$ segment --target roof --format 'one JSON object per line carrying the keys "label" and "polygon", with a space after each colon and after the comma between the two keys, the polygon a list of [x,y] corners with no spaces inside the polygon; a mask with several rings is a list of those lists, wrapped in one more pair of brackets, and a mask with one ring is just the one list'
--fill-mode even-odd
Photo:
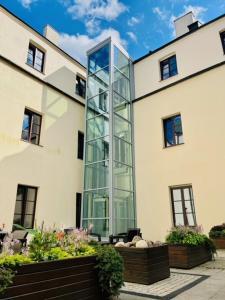
{"label": "roof", "polygon": [[42,38],[47,41],[47,42],[53,46],[58,50],[61,52],[70,59],[81,66],[82,68],[86,69],[86,67],[81,63],[77,60],[75,59],[66,52],[52,42],[42,34],[36,30],[31,26],[23,20],[17,16],[1,4],[0,3],[0,8],[1,8],[18,20],[26,26],[32,30]]}
{"label": "roof", "polygon": [[181,36],[171,41],[156,49],[152,51],[151,51],[147,54],[137,59],[133,62],[135,64],[144,59],[150,56],[172,44],[175,43],[180,40],[191,34],[193,34],[197,31],[200,30],[205,27],[225,17],[225,14],[223,14],[218,17],[200,26],[200,27],[193,31],[188,32]]}

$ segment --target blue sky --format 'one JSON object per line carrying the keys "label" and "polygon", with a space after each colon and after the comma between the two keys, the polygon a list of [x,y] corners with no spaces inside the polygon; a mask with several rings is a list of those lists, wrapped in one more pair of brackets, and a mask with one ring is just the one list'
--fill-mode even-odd
{"label": "blue sky", "polygon": [[125,47],[134,60],[149,52],[174,39],[173,19],[191,10],[193,11],[197,19],[204,23],[220,15],[225,13],[225,0],[120,0],[0,0],[0,3],[29,24],[42,34],[43,28],[47,23],[54,27],[60,34],[60,46],[71,55],[83,63],[85,63],[85,51],[111,34]]}

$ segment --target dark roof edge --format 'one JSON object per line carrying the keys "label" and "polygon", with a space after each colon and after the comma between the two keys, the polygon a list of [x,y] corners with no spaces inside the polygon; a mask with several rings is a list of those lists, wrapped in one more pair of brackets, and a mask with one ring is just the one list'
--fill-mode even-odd
{"label": "dark roof edge", "polygon": [[10,60],[6,58],[1,55],[0,56],[0,60],[1,60],[14,67],[19,70],[26,75],[27,75],[40,82],[46,85],[60,93],[69,98],[80,105],[84,107],[85,107],[85,104],[80,101],[74,97],[73,97],[60,89],[56,87],[50,83],[45,81],[31,73],[21,67]]}
{"label": "dark roof edge", "polygon": [[145,55],[139,58],[134,61],[133,60],[133,64],[135,64],[149,56],[150,56],[163,49],[172,44],[189,35],[205,27],[206,26],[211,24],[215,22],[224,17],[225,17],[225,14],[224,14],[202,25],[197,29],[193,31],[188,32],[185,34],[169,42]]}
{"label": "dark roof edge", "polygon": [[225,61],[223,61],[221,62],[204,69],[192,74],[185,77],[179,80],[161,88],[153,91],[137,98],[132,101],[133,103],[141,100],[147,97],[151,96],[164,90],[171,87],[176,85],[185,81],[193,78],[211,70],[222,66],[225,65]]}
{"label": "dark roof edge", "polygon": [[86,67],[81,63],[77,60],[75,59],[63,50],[58,46],[56,45],[43,35],[32,27],[32,26],[27,23],[19,17],[17,16],[9,10],[4,6],[1,4],[0,3],[0,8],[1,8],[18,20],[24,24],[26,26],[32,30],[42,38],[44,39],[58,50],[61,52],[73,61],[78,64],[83,68],[86,69]]}

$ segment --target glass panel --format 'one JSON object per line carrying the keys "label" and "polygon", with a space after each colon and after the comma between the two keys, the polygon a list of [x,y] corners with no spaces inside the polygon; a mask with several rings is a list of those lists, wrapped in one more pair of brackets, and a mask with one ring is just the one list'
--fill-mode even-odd
{"label": "glass panel", "polygon": [[175,144],[174,139],[174,134],[173,119],[171,118],[169,119],[164,120],[164,132],[166,145],[164,146],[168,146],[167,147]]}
{"label": "glass panel", "polygon": [[172,190],[173,194],[173,200],[175,201],[180,200],[181,202],[181,190],[179,189],[174,189]]}
{"label": "glass panel", "polygon": [[124,74],[128,77],[129,77],[129,61],[127,57],[116,47],[114,45],[114,65]]}
{"label": "glass panel", "polygon": [[190,201],[185,201],[186,214],[187,213],[192,213],[193,211],[192,202]]}
{"label": "glass panel", "polygon": [[31,202],[29,201],[27,202],[26,203],[26,209],[25,214],[33,214],[34,212],[34,208],[35,202]]}
{"label": "glass panel", "polygon": [[175,143],[178,144],[182,143],[183,141],[183,135],[182,128],[181,117],[180,115],[173,118],[173,120],[174,126]]}
{"label": "glass panel", "polygon": [[133,189],[132,170],[132,168],[122,164],[114,162],[114,171],[113,169],[114,175],[114,187],[120,189],[129,190],[127,191],[132,191]]}
{"label": "glass panel", "polygon": [[128,120],[130,120],[131,119],[130,114],[130,104],[129,104],[125,102],[124,103],[119,106],[118,105],[115,109],[114,107],[114,112],[121,116],[122,117]]}
{"label": "glass panel", "polygon": [[33,216],[31,215],[25,215],[24,218],[24,225],[22,225],[26,228],[32,228],[33,222]]}
{"label": "glass panel", "polygon": [[40,126],[41,124],[41,116],[37,115],[38,114],[33,114],[33,123]]}
{"label": "glass panel", "polygon": [[37,135],[33,133],[32,132],[30,141],[32,144],[36,144],[36,146],[39,142],[39,135]]}
{"label": "glass panel", "polygon": [[99,70],[109,65],[109,44],[108,44],[101,48],[97,51],[89,55],[88,68],[89,73],[94,73]]}
{"label": "glass panel", "polygon": [[109,217],[109,196],[108,189],[104,189],[102,190],[98,190],[84,193],[83,206],[83,217],[86,218],[105,218]]}
{"label": "glass panel", "polygon": [[39,134],[40,132],[40,126],[38,125],[33,124],[32,129],[32,133]]}
{"label": "glass panel", "polygon": [[184,225],[184,221],[183,214],[175,214],[175,226],[183,225],[182,226]]}
{"label": "glass panel", "polygon": [[125,219],[123,218],[130,219],[134,219],[134,200],[133,193],[119,190],[114,190],[113,198],[114,200],[114,217],[117,219]]}
{"label": "glass panel", "polygon": [[114,159],[117,161],[125,163],[129,165],[132,165],[132,151],[131,144],[128,143],[123,140],[116,137],[114,137]]}
{"label": "glass panel", "polygon": [[88,100],[87,103],[88,108],[87,109],[87,117],[88,119],[96,116],[97,115],[102,114],[106,112],[108,113],[109,111],[109,96],[108,92],[104,92]]}
{"label": "glass panel", "polygon": [[182,213],[183,212],[183,208],[182,203],[181,201],[175,201],[174,203],[174,207],[175,213]]}
{"label": "glass panel", "polygon": [[124,233],[126,233],[129,228],[135,228],[135,220],[133,219],[134,220],[126,219],[114,219],[114,222],[115,234]]}
{"label": "glass panel", "polygon": [[20,186],[18,186],[17,193],[16,201],[17,200],[18,200],[22,201],[24,197],[24,188]]}
{"label": "glass panel", "polygon": [[89,228],[87,227],[91,224],[93,225],[93,229],[92,232],[100,234],[103,237],[105,237],[109,235],[109,220],[107,219],[91,219],[89,220],[83,220],[83,228]]}
{"label": "glass panel", "polygon": [[108,178],[109,174],[108,165],[108,161],[104,161],[106,162],[94,163],[96,164],[87,165],[85,168],[85,190],[98,188],[107,187],[108,187]]}
{"label": "glass panel", "polygon": [[108,115],[104,114],[94,118],[87,121],[87,140],[95,139],[100,137],[105,136],[109,134],[109,128]]}
{"label": "glass panel", "polygon": [[13,224],[15,224],[22,225],[21,216],[22,215],[14,215]]}
{"label": "glass panel", "polygon": [[184,188],[183,190],[184,196],[184,200],[190,200],[190,197],[189,188]]}
{"label": "glass panel", "polygon": [[103,92],[107,90],[109,85],[109,67],[107,67],[103,69],[94,74],[88,77],[88,98],[90,98]]}
{"label": "glass panel", "polygon": [[16,201],[15,210],[15,214],[21,214],[22,212],[22,201]]}
{"label": "glass panel", "polygon": [[115,91],[124,98],[129,101],[130,99],[130,84],[128,79],[119,71],[115,69],[114,72],[114,80],[113,87],[114,91]]}
{"label": "glass panel", "polygon": [[26,113],[24,113],[23,123],[22,128],[22,139],[27,140],[29,139],[29,134],[31,122],[31,115]]}
{"label": "glass panel", "polygon": [[98,139],[87,143],[86,146],[86,163],[97,162],[97,161],[106,160],[109,158],[109,139],[107,136],[106,138]]}
{"label": "glass panel", "polygon": [[187,214],[188,224],[190,226],[195,226],[195,222],[194,219],[193,214]]}
{"label": "glass panel", "polygon": [[114,130],[115,136],[116,136],[125,140],[129,142],[131,142],[131,128],[130,124],[123,119],[118,116],[114,115]]}

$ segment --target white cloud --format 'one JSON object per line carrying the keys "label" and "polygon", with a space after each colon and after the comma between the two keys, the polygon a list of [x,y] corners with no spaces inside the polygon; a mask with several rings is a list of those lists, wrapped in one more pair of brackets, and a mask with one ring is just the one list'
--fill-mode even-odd
{"label": "white cloud", "polygon": [[137,36],[132,32],[127,32],[127,34],[130,38],[130,39],[136,43],[137,43]]}
{"label": "white cloud", "polygon": [[153,9],[153,13],[157,15],[158,16],[160,20],[165,21],[169,20],[168,19],[168,12],[166,10],[162,10],[158,7],[154,7]]}
{"label": "white cloud", "polygon": [[22,6],[26,8],[30,8],[30,7],[33,3],[37,1],[38,0],[18,0],[22,5]]}
{"label": "white cloud", "polygon": [[133,16],[128,20],[128,24],[127,22],[128,26],[133,26],[140,23],[141,22],[141,18],[138,18]]}
{"label": "white cloud", "polygon": [[82,63],[86,65],[86,51],[88,50],[100,42],[104,40],[110,36],[118,43],[122,45],[122,46],[126,48],[127,44],[125,40],[122,39],[119,32],[112,28],[108,28],[108,29],[103,30],[100,34],[93,38],[91,38],[87,35],[71,35],[64,33],[63,32],[60,36],[60,47],[69,54],[76,59]]}
{"label": "white cloud", "polygon": [[92,34],[94,30],[94,25],[98,25],[97,29],[99,30],[100,20],[104,20],[109,21],[116,20],[119,15],[129,9],[119,0],[73,0],[70,2],[63,0],[63,2],[67,7],[67,11],[71,15],[73,19],[78,19],[84,22],[89,33]]}

